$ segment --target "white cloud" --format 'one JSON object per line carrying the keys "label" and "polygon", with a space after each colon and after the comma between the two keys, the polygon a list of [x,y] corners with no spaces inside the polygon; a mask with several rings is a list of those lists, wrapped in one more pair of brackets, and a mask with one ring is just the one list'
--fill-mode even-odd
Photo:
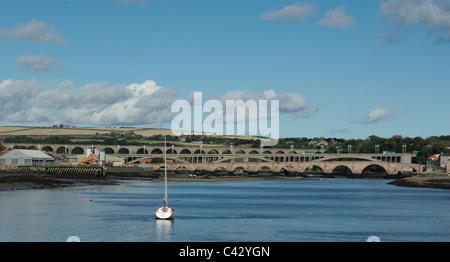
{"label": "white cloud", "polygon": [[280,10],[276,10],[268,12],[261,14],[259,18],[263,20],[281,20],[284,22],[290,22],[306,20],[310,16],[315,15],[316,12],[311,4],[303,3],[301,4],[297,4],[286,6]]}
{"label": "white cloud", "polygon": [[0,119],[5,121],[22,122],[38,122],[49,121],[49,117],[52,113],[51,105],[45,100],[47,92],[40,92],[43,90],[37,80],[21,81],[23,80],[16,81],[9,79],[0,82]]}
{"label": "white cloud", "polygon": [[246,89],[243,90],[231,91],[222,96],[219,100],[225,105],[225,100],[243,100],[244,102],[248,100],[256,100],[257,102],[260,100],[278,100],[280,113],[286,113],[291,114],[296,117],[308,117],[313,115],[319,110],[319,106],[314,106],[309,104],[304,97],[298,94],[294,93],[278,94],[273,90],[267,90],[261,93],[256,93],[250,92]]}
{"label": "white cloud", "polygon": [[64,63],[60,62],[57,58],[53,57],[45,57],[42,55],[37,56],[25,55],[27,56],[22,56],[18,57],[17,62],[17,64],[18,68],[28,70],[33,72],[48,71],[54,71],[60,68],[65,67]]}
{"label": "white cloud", "polygon": [[323,19],[316,23],[316,25],[321,26],[328,26],[334,28],[346,28],[356,26],[356,23],[352,16],[347,16],[345,12],[346,12],[344,6],[340,6],[333,10],[328,10],[325,14]]}
{"label": "white cloud", "polygon": [[92,83],[76,89],[70,80],[66,80],[55,86],[45,86],[36,80],[17,80],[7,79],[0,82],[0,121],[6,121],[16,123],[43,123],[51,121],[59,121],[76,125],[96,125],[100,126],[111,125],[158,125],[162,122],[171,120],[170,105],[177,95],[175,91],[157,85],[154,81],[148,80],[141,84],[119,85],[111,86],[106,83]]}
{"label": "white cloud", "polygon": [[[76,107],[70,108],[64,112],[64,116],[67,121],[71,123],[80,123],[94,125],[159,125],[161,121],[165,122],[170,120],[173,115],[170,111],[170,105],[176,99],[177,93],[167,88],[157,86],[155,82],[150,79],[141,84],[134,83],[126,86],[118,85],[113,87],[103,84],[95,89],[90,85],[81,89],[87,91],[79,93],[85,94],[91,93],[89,97],[82,95],[77,99],[83,101]],[[95,92],[89,91],[94,89]]]}
{"label": "white cloud", "polygon": [[50,43],[60,45],[64,45],[65,41],[61,37],[61,33],[55,31],[55,28],[51,25],[49,25],[45,22],[41,22],[37,20],[31,20],[28,24],[24,25],[20,24],[11,29],[0,29],[0,36],[13,39],[27,39],[32,41]]}
{"label": "white cloud", "polygon": [[[76,125],[111,126],[125,125],[140,126],[159,126],[164,122],[170,122],[177,114],[171,112],[171,106],[178,96],[177,91],[157,85],[154,81],[150,80],[140,83],[113,85],[106,83],[90,83],[77,88],[72,81],[66,80],[56,84],[42,83],[37,80],[17,80],[7,79],[0,82],[0,122],[17,123],[30,123],[39,124],[51,122],[58,122]],[[239,90],[226,93],[218,98],[225,110],[226,100],[255,100],[258,104],[259,100],[279,100],[279,113],[289,114],[295,117],[308,117],[316,113],[319,107],[308,104],[305,98],[295,93],[278,94],[272,90],[256,93],[245,90]],[[204,97],[203,103],[212,98]],[[246,120],[255,120],[254,116],[251,117]],[[238,119],[245,119],[243,115]]]}
{"label": "white cloud", "polygon": [[450,42],[450,1],[426,0],[390,0],[380,5],[379,14],[381,18],[387,21],[392,21],[393,25],[390,31],[384,36],[384,40],[388,42],[393,42],[405,37],[406,33],[406,29],[416,25],[423,25],[428,29],[430,34],[437,36],[435,42],[438,43],[446,43]]}
{"label": "white cloud", "polygon": [[382,120],[387,119],[393,116],[392,110],[390,108],[381,106],[370,112],[369,113],[362,121],[362,123],[367,124],[375,123]]}

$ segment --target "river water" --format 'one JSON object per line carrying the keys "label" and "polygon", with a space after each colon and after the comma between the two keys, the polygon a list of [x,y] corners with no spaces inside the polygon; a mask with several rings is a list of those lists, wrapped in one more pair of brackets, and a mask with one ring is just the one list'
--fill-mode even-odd
{"label": "river water", "polygon": [[192,242],[233,242],[237,241],[278,242],[328,241],[335,242],[365,242],[370,236],[376,236],[382,242],[401,242],[418,241],[433,242],[450,241],[450,190],[398,187],[387,184],[388,180],[376,179],[331,179],[327,180],[284,180],[262,181],[182,183],[169,183],[169,205],[176,210],[174,221],[155,221],[154,209],[161,204],[164,193],[164,184],[147,181],[122,181],[121,185],[75,187],[43,190],[28,190],[0,191],[0,241],[35,242],[39,241],[64,242],[71,236],[76,236],[83,242],[123,241]]}

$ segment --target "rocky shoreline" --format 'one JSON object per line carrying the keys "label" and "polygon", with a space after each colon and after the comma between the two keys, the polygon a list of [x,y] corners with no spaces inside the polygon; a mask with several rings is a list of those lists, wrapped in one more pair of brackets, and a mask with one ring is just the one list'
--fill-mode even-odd
{"label": "rocky shoreline", "polygon": [[407,177],[389,182],[388,184],[405,187],[431,188],[442,189],[450,190],[450,177]]}

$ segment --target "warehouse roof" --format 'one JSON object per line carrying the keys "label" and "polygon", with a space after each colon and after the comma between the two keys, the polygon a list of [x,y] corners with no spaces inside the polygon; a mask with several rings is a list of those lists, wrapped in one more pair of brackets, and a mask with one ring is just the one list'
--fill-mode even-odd
{"label": "warehouse roof", "polygon": [[20,157],[25,157],[35,159],[44,159],[53,160],[54,158],[46,154],[41,151],[37,150],[33,150],[17,149],[18,150],[13,150],[1,156],[1,158]]}

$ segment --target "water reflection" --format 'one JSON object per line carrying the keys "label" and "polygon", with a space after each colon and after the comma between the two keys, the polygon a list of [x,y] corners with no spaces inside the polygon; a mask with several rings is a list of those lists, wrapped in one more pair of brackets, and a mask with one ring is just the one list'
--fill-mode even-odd
{"label": "water reflection", "polygon": [[164,220],[156,219],[155,222],[156,227],[156,231],[157,241],[160,242],[169,242],[170,240],[171,231],[174,220]]}
{"label": "water reflection", "polygon": [[[305,241],[366,241],[369,236],[377,236],[382,242],[399,241],[449,241],[450,231],[450,191],[446,190],[397,187],[386,184],[385,180],[368,179],[360,180],[340,179],[322,180],[228,182],[206,183],[171,183],[171,199],[175,209],[183,207],[183,215],[176,218],[177,226],[170,220],[156,220],[153,212],[154,208],[161,200],[164,184],[147,182],[140,184],[131,183],[112,186],[94,186],[45,190],[0,191],[0,241],[65,241],[71,236],[77,236],[84,242],[117,241],[199,242],[206,241],[242,242]],[[288,209],[290,216],[282,216]]]}

